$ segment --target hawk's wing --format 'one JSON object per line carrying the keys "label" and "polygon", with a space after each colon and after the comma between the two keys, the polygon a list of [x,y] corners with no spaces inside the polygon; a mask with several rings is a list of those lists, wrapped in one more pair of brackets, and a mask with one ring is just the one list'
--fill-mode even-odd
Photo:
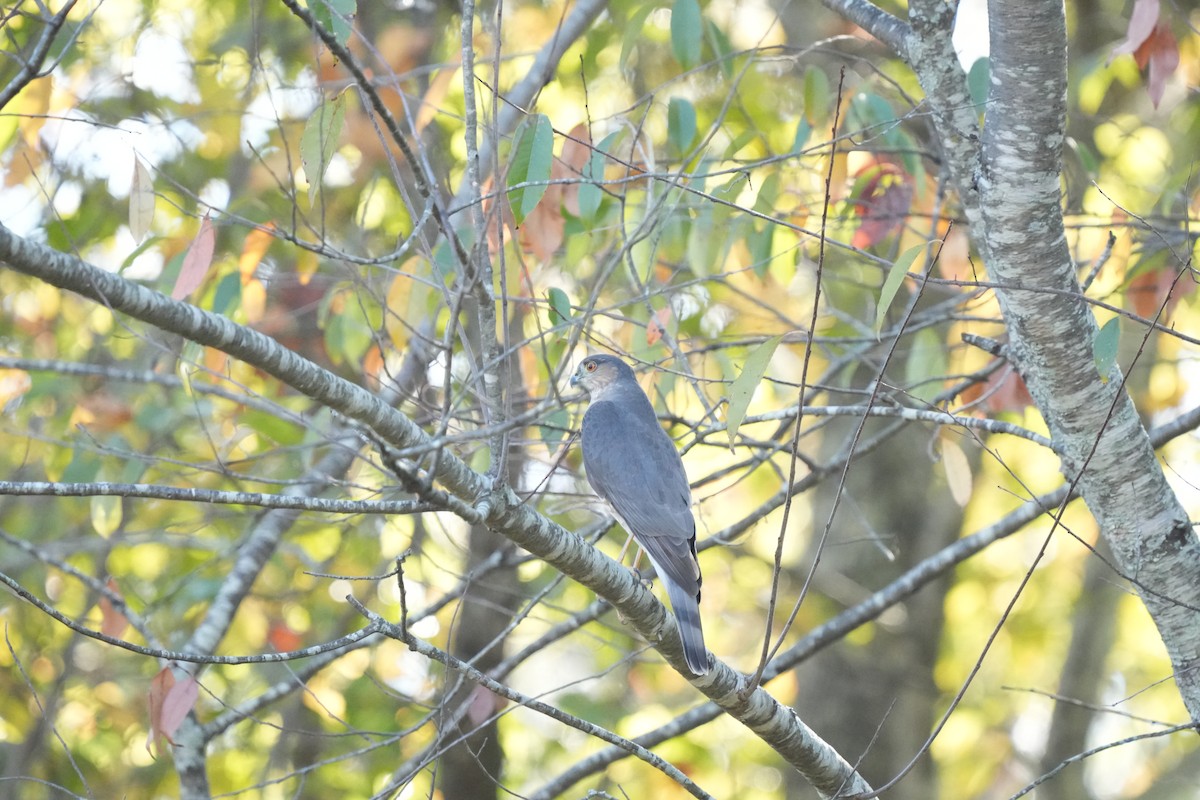
{"label": "hawk's wing", "polygon": [[660,426],[646,397],[635,387],[637,397],[628,391],[591,404],[583,419],[582,432],[584,462],[589,482],[598,495],[608,502],[663,575],[693,596],[699,596],[700,574],[694,548],[695,524],[691,511],[691,493],[681,459],[671,439]]}

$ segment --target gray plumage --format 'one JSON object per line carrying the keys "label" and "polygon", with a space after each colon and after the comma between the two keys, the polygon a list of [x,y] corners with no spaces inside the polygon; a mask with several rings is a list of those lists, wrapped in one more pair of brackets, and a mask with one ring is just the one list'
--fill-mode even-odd
{"label": "gray plumage", "polygon": [[636,381],[630,366],[616,357],[595,354],[583,360],[570,381],[586,390],[591,400],[582,422],[582,448],[587,478],[594,491],[609,504],[622,525],[643,549],[666,589],[675,614],[688,667],[696,675],[706,674],[711,667],[703,639],[699,610],[701,575],[695,548],[695,523],[691,511],[691,493],[683,463],[673,442],[659,424],[651,402]]}

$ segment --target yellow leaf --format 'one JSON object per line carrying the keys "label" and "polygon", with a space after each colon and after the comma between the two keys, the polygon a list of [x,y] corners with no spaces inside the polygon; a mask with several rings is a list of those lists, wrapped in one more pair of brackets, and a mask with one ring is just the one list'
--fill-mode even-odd
{"label": "yellow leaf", "polygon": [[96,532],[102,537],[107,539],[120,527],[122,520],[122,499],[118,496],[96,496],[91,498],[91,521]]}
{"label": "yellow leaf", "polygon": [[409,276],[400,273],[392,282],[389,288],[386,299],[386,310],[384,320],[385,328],[393,345],[397,351],[401,351],[406,347],[409,333],[405,320],[410,318],[408,314],[414,280]]}
{"label": "yellow leaf", "polygon": [[264,316],[266,301],[266,291],[264,283],[256,278],[252,278],[242,287],[241,300],[241,307],[248,324],[254,324],[260,322]]}

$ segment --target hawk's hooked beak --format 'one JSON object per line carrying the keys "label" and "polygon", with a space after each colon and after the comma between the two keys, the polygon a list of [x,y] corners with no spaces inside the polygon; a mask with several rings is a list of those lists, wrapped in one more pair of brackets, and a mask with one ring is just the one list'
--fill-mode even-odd
{"label": "hawk's hooked beak", "polygon": [[571,387],[576,387],[579,382],[579,373],[577,370],[572,376],[569,382]]}

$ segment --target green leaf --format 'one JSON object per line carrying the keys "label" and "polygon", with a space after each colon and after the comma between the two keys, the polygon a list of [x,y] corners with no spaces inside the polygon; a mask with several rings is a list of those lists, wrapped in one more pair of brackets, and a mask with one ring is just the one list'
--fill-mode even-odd
{"label": "green leaf", "polygon": [[941,391],[943,379],[946,373],[947,363],[945,343],[934,328],[924,328],[913,337],[913,341],[906,364],[905,377],[909,393],[913,396],[923,400],[930,400]]}
{"label": "green leaf", "polygon": [[977,108],[979,113],[982,113],[988,96],[990,80],[990,59],[985,56],[979,58],[972,64],[967,77],[968,87],[972,102]]}
{"label": "green leaf", "polygon": [[750,252],[752,269],[760,279],[765,276],[770,266],[773,247],[773,240],[776,226],[770,222],[765,222],[761,229],[754,228],[747,236],[747,245]]}
{"label": "green leaf", "polygon": [[877,308],[874,329],[878,339],[884,319],[909,268],[924,248],[926,244],[919,244],[911,247],[899,256],[890,269],[881,290]]}
{"label": "green leaf", "polygon": [[831,101],[831,91],[829,79],[822,69],[811,66],[805,69],[803,94],[804,100],[804,111],[805,119],[814,127],[824,122],[829,116]]}
{"label": "green leaf", "polygon": [[211,310],[216,313],[229,316],[240,307],[241,299],[241,276],[237,273],[231,273],[224,276],[218,284],[213,294]]}
{"label": "green leaf", "polygon": [[802,118],[798,124],[792,147],[792,152],[798,153],[803,151],[812,133],[813,129],[807,118]]}
{"label": "green leaf", "polygon": [[672,9],[670,26],[672,47],[675,58],[684,69],[690,69],[698,64],[701,58],[703,29],[701,10],[697,0],[675,0]]}
{"label": "green leaf", "polygon": [[652,1],[636,9],[623,27],[622,46],[618,64],[622,73],[628,68],[628,60],[640,36],[649,15],[659,7],[657,3]]}
{"label": "green leaf", "polygon": [[335,152],[342,128],[345,114],[345,95],[340,95],[331,102],[322,102],[306,124],[301,138],[300,153],[308,185],[308,198],[311,205],[321,184],[325,172]]}
{"label": "green leaf", "polygon": [[74,450],[72,459],[63,471],[61,481],[68,483],[85,483],[94,481],[99,474],[102,464],[98,457],[90,451],[78,448]]}
{"label": "green leaf", "polygon": [[780,191],[780,171],[772,171],[760,184],[754,207],[756,211],[766,215],[774,215]]}
{"label": "green leaf", "polygon": [[357,0],[312,0],[309,5],[313,17],[342,44],[346,44],[352,31],[350,19],[357,13]]}
{"label": "green leaf", "polygon": [[756,389],[760,383],[774,353],[783,336],[779,335],[766,340],[759,345],[747,357],[740,374],[733,382],[730,389],[726,421],[729,442],[732,450],[737,432],[745,417],[748,407]]}
{"label": "green leaf", "polygon": [[673,144],[680,155],[687,153],[696,137],[697,129],[696,113],[694,107],[688,100],[678,97],[674,97],[669,100],[668,117],[668,139]]}
{"label": "green leaf", "polygon": [[707,40],[712,50],[716,55],[719,68],[726,79],[733,78],[733,60],[729,57],[733,51],[733,45],[729,38],[723,30],[710,20],[704,20],[704,27]]}
{"label": "green leaf", "polygon": [[257,409],[249,409],[241,412],[238,417],[238,424],[246,426],[275,443],[285,446],[298,446],[303,443],[305,436],[305,429],[299,425],[291,421]]}
{"label": "green leaf", "polygon": [[553,157],[553,131],[549,118],[541,113],[529,118],[521,128],[513,152],[513,159],[508,172],[507,181],[510,202],[517,224],[521,223],[535,208],[545,194],[550,177]]}
{"label": "green leaf", "polygon": [[583,182],[580,186],[578,197],[581,218],[590,222],[594,220],[603,198],[603,192],[599,185],[604,177],[606,157],[622,132],[614,131],[608,135],[596,146],[583,170],[582,175]]}
{"label": "green leaf", "polygon": [[687,263],[698,277],[706,277],[711,274],[717,258],[721,252],[721,241],[716,241],[717,237],[723,238],[725,231],[718,231],[714,223],[714,214],[711,204],[706,204],[697,213],[696,217],[689,226],[687,242]]}
{"label": "green leaf", "polygon": [[745,130],[740,133],[725,149],[722,155],[722,160],[727,160],[733,158],[736,154],[759,136],[759,132],[755,130]]}
{"label": "green leaf", "polygon": [[1119,317],[1113,317],[1100,328],[1093,342],[1093,351],[1095,364],[1102,382],[1107,383],[1111,376],[1117,359],[1119,344]]}
{"label": "green leaf", "polygon": [[[168,237],[156,236],[151,236],[136,247],[122,262],[118,269],[118,273],[122,272],[130,266],[140,255],[154,247]],[[182,265],[182,253],[178,255]]]}
{"label": "green leaf", "polygon": [[561,322],[569,322],[572,317],[569,299],[567,295],[561,288],[553,287],[548,291],[548,297],[551,308],[550,320],[552,324],[557,324]]}
{"label": "green leaf", "polygon": [[569,414],[565,408],[560,407],[548,415],[545,419],[545,424],[538,425],[540,438],[550,454],[555,454],[567,431],[570,421]]}

